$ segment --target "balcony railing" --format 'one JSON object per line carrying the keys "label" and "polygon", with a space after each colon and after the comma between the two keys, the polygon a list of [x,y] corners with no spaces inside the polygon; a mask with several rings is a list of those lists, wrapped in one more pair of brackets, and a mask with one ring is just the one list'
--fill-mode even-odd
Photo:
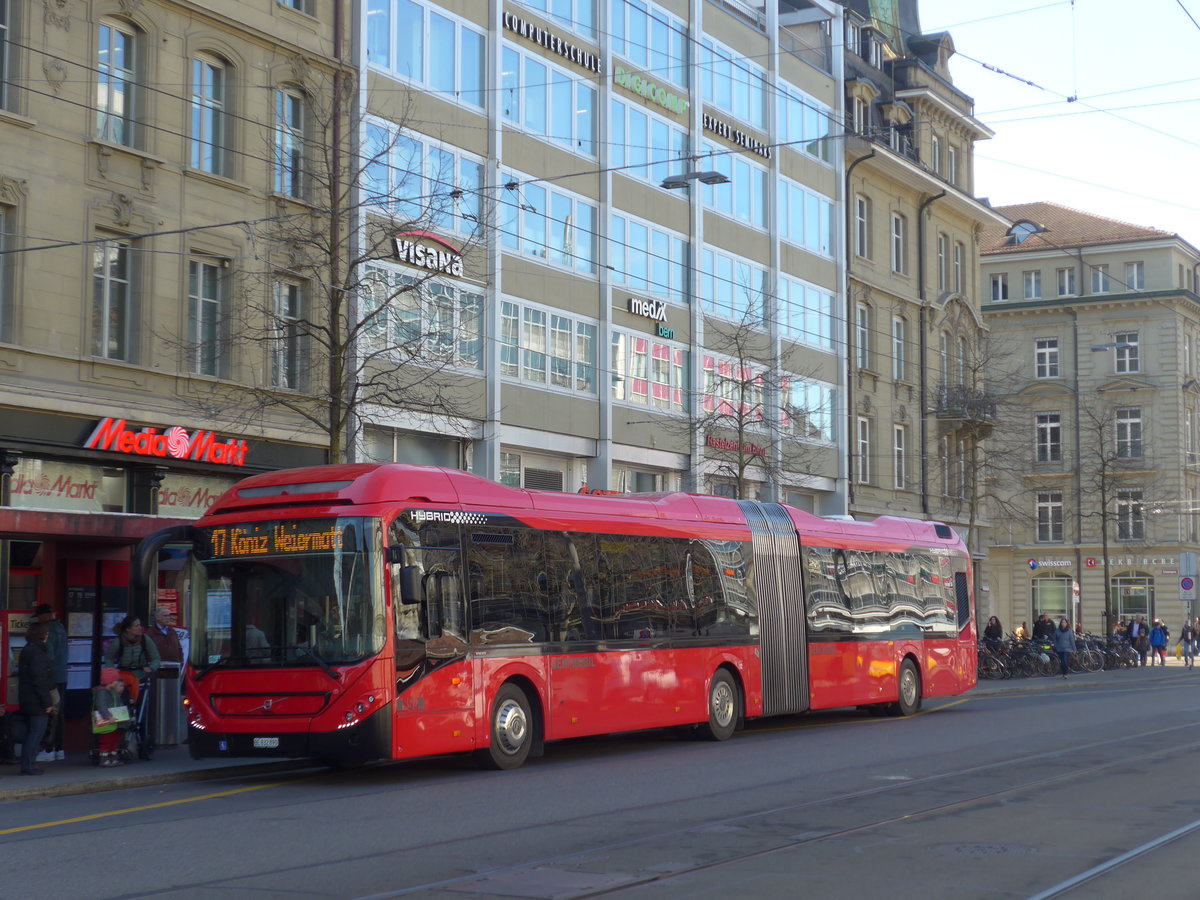
{"label": "balcony railing", "polygon": [[937,390],[934,413],[937,418],[965,422],[994,425],[997,418],[997,405],[994,395],[962,385],[940,385]]}

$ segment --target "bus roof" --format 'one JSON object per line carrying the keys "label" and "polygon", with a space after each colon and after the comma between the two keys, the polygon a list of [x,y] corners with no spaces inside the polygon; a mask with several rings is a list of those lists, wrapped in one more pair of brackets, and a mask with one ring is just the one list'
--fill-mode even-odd
{"label": "bus roof", "polygon": [[[322,466],[282,470],[249,477],[235,485],[220,497],[205,517],[283,509],[295,511],[298,506],[326,507],[374,505],[442,504],[549,515],[555,514],[657,520],[746,526],[746,516],[738,501],[728,498],[680,492],[636,494],[594,494],[512,488],[459,469],[396,463],[371,463]],[[960,543],[957,535],[944,524],[884,515],[868,523],[818,516],[786,506],[797,530],[807,535],[846,540],[891,540],[952,545]]]}

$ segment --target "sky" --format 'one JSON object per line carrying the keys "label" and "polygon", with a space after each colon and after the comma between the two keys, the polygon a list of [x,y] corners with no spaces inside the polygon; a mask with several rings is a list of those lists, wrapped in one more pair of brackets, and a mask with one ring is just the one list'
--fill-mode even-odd
{"label": "sky", "polygon": [[949,64],[955,87],[974,98],[976,117],[996,135],[975,145],[975,194],[996,206],[1045,200],[1134,224],[1176,233],[1200,249],[1200,32],[1200,0],[987,0],[918,0],[922,32],[949,31],[956,51]]}

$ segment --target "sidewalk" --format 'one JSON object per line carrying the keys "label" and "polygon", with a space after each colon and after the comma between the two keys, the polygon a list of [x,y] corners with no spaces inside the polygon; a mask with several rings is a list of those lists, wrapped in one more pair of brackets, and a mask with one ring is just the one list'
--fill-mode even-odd
{"label": "sidewalk", "polygon": [[[120,767],[101,768],[91,763],[83,752],[70,754],[65,761],[39,763],[45,774],[38,776],[21,776],[17,764],[0,766],[0,802],[118,790],[127,788],[236,777],[245,775],[293,771],[320,766],[310,760],[275,759],[258,761],[243,759],[216,759],[192,760],[185,746],[160,747],[152,761],[136,761]],[[1166,668],[1159,666],[1070,675],[1066,681],[1059,676],[1022,678],[980,682],[971,694],[1015,693],[1055,689],[1073,689],[1134,683],[1171,678],[1193,678],[1200,686],[1200,667],[1189,671],[1181,661],[1171,657]]]}
{"label": "sidewalk", "polygon": [[69,753],[64,761],[37,763],[44,772],[41,776],[21,776],[18,764],[0,765],[0,802],[46,797],[65,796],[146,786],[234,777],[252,774],[293,771],[318,766],[311,760],[274,759],[258,761],[245,759],[215,759],[193,760],[185,746],[159,747],[152,761],[137,760],[120,767],[102,768],[89,761],[85,752]]}

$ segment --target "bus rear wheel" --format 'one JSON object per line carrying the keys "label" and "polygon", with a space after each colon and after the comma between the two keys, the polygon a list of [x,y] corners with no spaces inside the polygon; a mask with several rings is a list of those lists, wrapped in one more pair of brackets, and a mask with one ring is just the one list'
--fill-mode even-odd
{"label": "bus rear wheel", "polygon": [[729,739],[736,731],[740,712],[740,692],[734,678],[726,671],[721,669],[714,674],[710,687],[708,703],[709,718],[707,723],[701,725],[698,730],[699,735],[707,740],[722,741]]}
{"label": "bus rear wheel", "polygon": [[493,703],[490,718],[490,742],[488,747],[475,751],[475,760],[484,768],[500,770],[519,768],[528,758],[533,742],[533,718],[528,698],[522,690],[510,682],[500,688]]}
{"label": "bus rear wheel", "polygon": [[911,659],[907,659],[901,664],[898,683],[898,689],[899,699],[893,708],[896,715],[903,716],[911,716],[920,710],[922,702],[922,692],[920,676],[915,665]]}

